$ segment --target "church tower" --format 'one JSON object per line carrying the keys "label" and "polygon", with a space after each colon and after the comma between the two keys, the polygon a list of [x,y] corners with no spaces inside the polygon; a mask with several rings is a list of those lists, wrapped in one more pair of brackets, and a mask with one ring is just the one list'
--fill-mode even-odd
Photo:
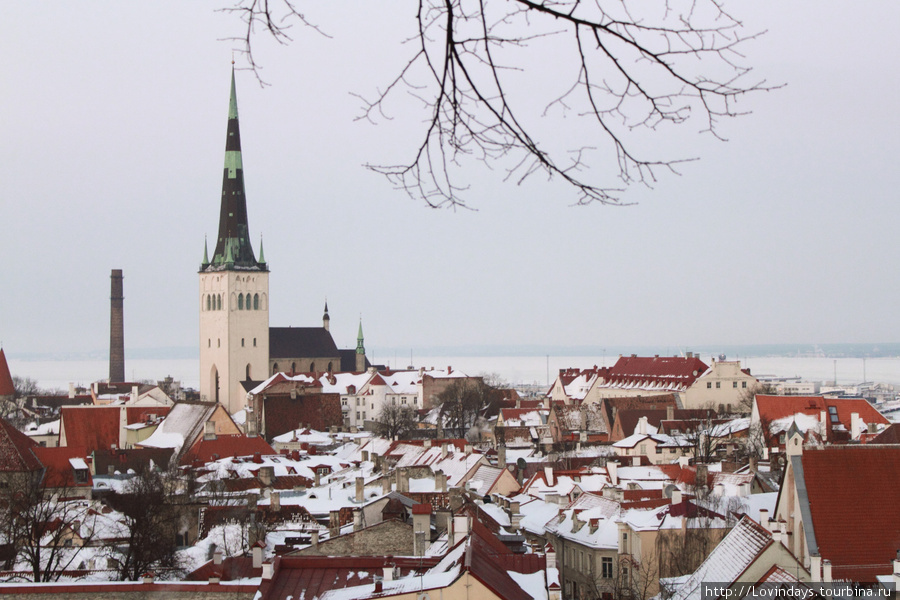
{"label": "church tower", "polygon": [[234,72],[232,68],[231,91],[228,115],[224,170],[218,234],[212,260],[209,260],[206,245],[199,273],[200,331],[200,393],[202,401],[220,401],[231,414],[245,407],[246,390],[242,382],[267,378],[269,346],[268,280],[269,274],[261,243],[259,261],[255,256],[250,242],[243,174]]}

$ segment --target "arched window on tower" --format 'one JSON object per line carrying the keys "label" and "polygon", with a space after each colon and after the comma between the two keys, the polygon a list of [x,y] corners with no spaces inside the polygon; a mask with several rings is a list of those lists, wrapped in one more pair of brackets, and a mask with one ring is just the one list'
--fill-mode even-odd
{"label": "arched window on tower", "polygon": [[243,294],[239,294],[238,299],[238,310],[243,310],[244,308],[244,298]]}
{"label": "arched window on tower", "polygon": [[253,309],[255,310],[259,310],[259,294],[254,294],[253,301]]}
{"label": "arched window on tower", "polygon": [[333,363],[331,362],[328,363],[327,371],[330,373],[333,371]]}
{"label": "arched window on tower", "polygon": [[251,375],[251,366],[248,362],[245,369],[246,373],[246,378],[247,382],[252,380]]}
{"label": "arched window on tower", "polygon": [[272,372],[273,375],[277,373],[278,371],[278,363],[276,362],[277,363],[273,363]]}
{"label": "arched window on tower", "polygon": [[217,302],[216,310],[222,310],[222,301],[221,294],[217,294],[216,304]]}
{"label": "arched window on tower", "polygon": [[295,373],[296,373],[296,362],[292,362],[291,365],[291,370],[292,374]]}
{"label": "arched window on tower", "polygon": [[208,295],[206,297],[206,309],[207,311],[211,310],[211,297],[212,296]]}
{"label": "arched window on tower", "polygon": [[315,372],[315,364],[316,363],[312,362],[310,363],[309,372]]}

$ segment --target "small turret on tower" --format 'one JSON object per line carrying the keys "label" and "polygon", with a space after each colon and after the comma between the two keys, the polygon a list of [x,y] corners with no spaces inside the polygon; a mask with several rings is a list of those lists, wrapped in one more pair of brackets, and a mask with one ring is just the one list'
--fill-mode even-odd
{"label": "small turret on tower", "polygon": [[323,327],[326,331],[330,331],[330,319],[328,310],[327,299],[325,302],[323,320]]}

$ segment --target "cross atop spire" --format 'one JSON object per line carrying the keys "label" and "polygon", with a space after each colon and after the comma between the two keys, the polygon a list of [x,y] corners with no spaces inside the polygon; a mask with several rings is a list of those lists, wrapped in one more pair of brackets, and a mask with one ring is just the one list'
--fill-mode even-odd
{"label": "cross atop spire", "polygon": [[232,67],[231,88],[229,106],[219,229],[214,254],[210,263],[204,270],[229,270],[234,268],[266,270],[265,263],[257,262],[250,242],[243,174],[234,67]]}

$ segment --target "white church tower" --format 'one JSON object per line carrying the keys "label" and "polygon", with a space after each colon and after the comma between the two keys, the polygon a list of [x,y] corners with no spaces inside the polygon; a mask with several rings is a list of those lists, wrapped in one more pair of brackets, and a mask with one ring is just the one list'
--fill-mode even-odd
{"label": "white church tower", "polygon": [[200,400],[221,402],[231,414],[241,409],[246,405],[246,391],[242,382],[267,378],[269,354],[268,270],[260,243],[260,258],[256,259],[250,242],[244,186],[234,71],[232,73],[223,183],[218,236],[213,257],[209,261],[206,246],[199,274],[200,334]]}

